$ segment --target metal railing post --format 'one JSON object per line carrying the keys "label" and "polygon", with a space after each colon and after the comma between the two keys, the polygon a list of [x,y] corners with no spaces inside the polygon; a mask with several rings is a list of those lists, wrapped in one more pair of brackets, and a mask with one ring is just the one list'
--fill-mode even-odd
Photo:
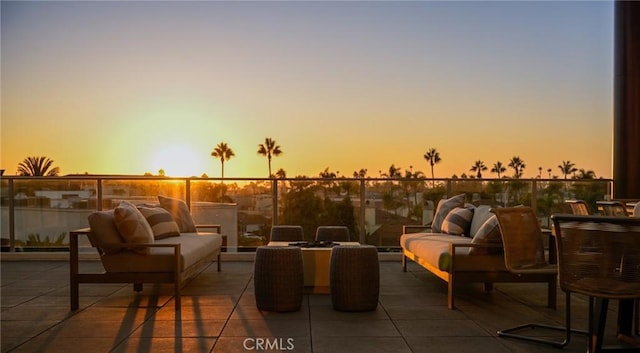
{"label": "metal railing post", "polygon": [[365,180],[361,178],[360,183],[360,222],[359,226],[360,226],[359,242],[362,244],[366,244],[366,230],[365,226],[366,222],[366,199]]}
{"label": "metal railing post", "polygon": [[272,185],[272,208],[273,212],[272,219],[272,225],[277,225],[278,223],[278,192],[277,179],[273,178],[271,179]]}

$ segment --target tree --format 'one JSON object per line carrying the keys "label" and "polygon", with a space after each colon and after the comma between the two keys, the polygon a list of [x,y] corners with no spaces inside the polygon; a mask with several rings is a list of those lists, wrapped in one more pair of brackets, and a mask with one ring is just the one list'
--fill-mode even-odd
{"label": "tree", "polygon": [[366,168],[362,168],[358,171],[354,171],[353,173],[353,177],[356,178],[366,178],[367,174],[367,170]]}
{"label": "tree", "polygon": [[476,172],[476,175],[478,179],[482,178],[482,171],[488,170],[487,169],[487,168],[484,163],[484,162],[480,160],[476,160],[474,164],[470,169],[470,171]]}
{"label": "tree", "polygon": [[268,137],[267,137],[264,144],[260,144],[257,153],[267,157],[268,161],[269,177],[272,177],[271,168],[271,163],[272,157],[277,157],[283,153],[280,146],[276,142],[276,141]]}
{"label": "tree", "polygon": [[224,165],[225,161],[228,161],[231,157],[235,156],[234,151],[224,142],[220,142],[214,149],[211,153],[211,156],[220,160],[221,164],[221,176],[224,180]]}
{"label": "tree", "polygon": [[513,156],[508,165],[510,167],[514,169],[514,178],[518,178],[522,177],[523,171],[526,167],[526,166],[523,160],[518,156]]}
{"label": "tree", "polygon": [[434,165],[438,164],[441,160],[439,153],[435,148],[429,148],[427,152],[423,156],[425,160],[429,162],[431,168],[432,180],[432,187],[435,187],[434,166]]}
{"label": "tree", "polygon": [[596,175],[594,171],[592,170],[579,169],[578,172],[578,174],[573,178],[578,179],[596,179]]}
{"label": "tree", "polygon": [[499,179],[500,177],[501,179],[501,174],[505,172],[506,172],[506,167],[499,161],[497,161],[493,166],[491,170],[489,171],[492,173],[496,173]]}
{"label": "tree", "polygon": [[561,165],[556,166],[562,171],[560,172],[564,175],[564,179],[566,179],[569,174],[575,173],[579,169],[575,168],[575,164],[569,161],[565,161],[563,160]]}
{"label": "tree", "polygon": [[401,170],[401,168],[399,167],[395,167],[395,165],[393,164],[389,167],[388,172],[389,173],[384,173],[380,174],[384,177],[389,178],[398,178],[402,177]]}
{"label": "tree", "polygon": [[48,158],[43,156],[39,157],[28,157],[18,164],[18,175],[25,176],[58,176],[60,171],[59,167],[53,167],[54,161]]}
{"label": "tree", "polygon": [[280,179],[285,179],[286,177],[286,171],[284,169],[280,168],[276,173],[275,176]]}

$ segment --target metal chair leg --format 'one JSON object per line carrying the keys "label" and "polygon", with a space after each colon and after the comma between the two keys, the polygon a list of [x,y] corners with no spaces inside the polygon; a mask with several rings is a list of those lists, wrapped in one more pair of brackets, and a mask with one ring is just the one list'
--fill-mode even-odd
{"label": "metal chair leg", "polygon": [[[588,331],[571,329],[571,314],[570,305],[571,307],[570,293],[566,293],[565,298],[566,305],[565,316],[565,326],[558,326],[535,323],[529,323],[506,329],[497,332],[498,336],[524,340],[532,342],[551,345],[556,348],[562,348],[566,346],[570,343],[572,333],[581,334],[587,334]],[[518,334],[514,333],[526,329],[535,329],[539,328],[557,331],[565,331],[565,337],[563,341],[557,341],[544,339],[536,337]]]}

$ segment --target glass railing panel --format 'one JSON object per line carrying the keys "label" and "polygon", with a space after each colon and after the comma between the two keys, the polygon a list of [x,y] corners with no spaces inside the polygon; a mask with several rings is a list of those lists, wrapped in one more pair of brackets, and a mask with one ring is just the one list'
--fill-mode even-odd
{"label": "glass railing panel", "polygon": [[611,184],[610,180],[574,179],[565,180],[563,179],[555,179],[551,180],[543,180],[537,181],[537,206],[538,214],[542,222],[546,220],[550,223],[550,216],[555,213],[572,213],[571,209],[567,201],[570,200],[582,200],[586,202],[590,214],[595,214],[597,209],[596,202],[609,199]]}
{"label": "glass railing panel", "polygon": [[305,240],[314,241],[317,227],[323,225],[343,225],[349,228],[350,236],[353,241],[359,241],[360,229],[358,222],[360,208],[360,181],[352,179],[330,178],[322,179],[277,179],[278,201],[278,219],[277,224],[284,225],[302,225]]}
{"label": "glass railing panel", "polygon": [[11,196],[9,190],[9,179],[5,178],[0,178],[0,244],[2,252],[10,251],[12,242],[10,228],[10,211],[9,204],[11,200]]}
{"label": "glass railing panel", "polygon": [[122,201],[128,201],[136,205],[147,204],[158,204],[158,195],[166,196],[183,200],[186,200],[186,184],[185,179],[144,178],[124,179],[106,179],[102,181],[102,210],[114,209]]}
{"label": "glass railing panel", "polygon": [[273,196],[270,180],[234,180],[230,179],[220,180],[207,179],[209,180],[192,180],[190,188],[191,196],[191,212],[196,224],[219,224],[221,228],[221,233],[225,235],[224,248],[227,252],[244,251],[254,251],[257,246],[265,245],[268,241],[268,235],[271,227],[273,215]]}
{"label": "glass railing panel", "polygon": [[68,234],[70,230],[81,228],[88,226],[87,216],[96,209],[97,184],[95,180],[63,178],[59,179],[29,178],[14,180],[14,207],[15,251],[68,251],[69,241]]}

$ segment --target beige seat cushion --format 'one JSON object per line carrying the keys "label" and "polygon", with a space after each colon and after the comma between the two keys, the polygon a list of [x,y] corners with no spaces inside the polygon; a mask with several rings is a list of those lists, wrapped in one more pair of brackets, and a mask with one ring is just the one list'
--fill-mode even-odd
{"label": "beige seat cushion", "polygon": [[[400,239],[401,246],[423,260],[442,271],[450,272],[451,266],[451,261],[450,244],[471,244],[472,239],[455,235],[446,235],[439,233],[413,233],[402,235]],[[456,271],[505,271],[503,255],[469,255],[469,247],[456,248]]]}
{"label": "beige seat cushion", "polygon": [[[171,272],[174,267],[173,248],[155,248],[151,247],[149,255],[141,255],[131,251],[125,251],[115,254],[108,254],[101,257],[104,268],[108,272]],[[178,237],[170,237],[155,241],[156,244],[181,244],[182,271],[195,263],[202,258],[219,251],[222,245],[222,236],[215,233],[183,233]]]}

